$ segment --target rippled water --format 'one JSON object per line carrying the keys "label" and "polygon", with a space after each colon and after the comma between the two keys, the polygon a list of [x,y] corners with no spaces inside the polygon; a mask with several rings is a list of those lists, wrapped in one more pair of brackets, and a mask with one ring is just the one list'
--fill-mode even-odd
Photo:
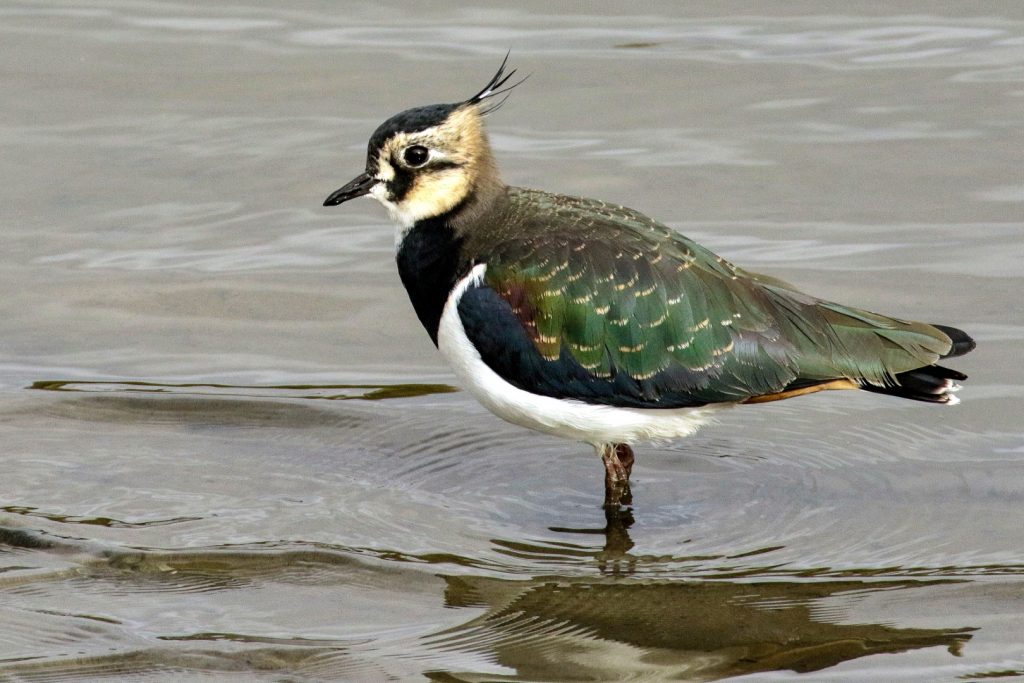
{"label": "rippled water", "polygon": [[[591,3],[582,15],[531,2],[475,9],[439,4],[240,3],[40,2],[0,6],[4,52],[0,179],[0,681],[212,680],[710,680],[967,680],[1024,678],[1024,307],[1024,11],[1009,3],[788,3],[756,17],[744,3],[649,4],[640,16],[616,3]],[[601,468],[590,450],[498,422],[460,391],[416,321],[393,270],[393,234],[380,208],[366,202],[322,210],[321,199],[361,169],[366,138],[381,119],[407,106],[463,98],[481,85],[511,46],[515,65],[533,76],[489,123],[505,176],[512,183],[620,201],[656,216],[743,266],[773,273],[820,295],[899,315],[959,325],[979,339],[979,349],[956,364],[972,377],[956,410],[843,392],[733,410],[689,441],[638,449],[632,516],[607,520],[601,509]]]}

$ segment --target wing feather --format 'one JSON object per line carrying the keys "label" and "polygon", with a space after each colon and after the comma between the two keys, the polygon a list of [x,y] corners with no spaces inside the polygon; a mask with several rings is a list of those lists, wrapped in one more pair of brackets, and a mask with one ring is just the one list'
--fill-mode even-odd
{"label": "wing feather", "polygon": [[[799,386],[843,378],[880,386],[891,385],[894,375],[933,363],[950,348],[950,339],[934,326],[907,322],[812,298],[775,279],[743,271],[686,238],[636,212],[598,202],[520,190],[520,221],[492,243],[474,245],[479,261],[487,266],[483,284],[466,292],[458,308],[465,327],[485,362],[506,380],[534,393],[614,405],[666,408],[739,400],[781,392],[791,385]],[[551,213],[557,214],[558,230],[551,230]]]}

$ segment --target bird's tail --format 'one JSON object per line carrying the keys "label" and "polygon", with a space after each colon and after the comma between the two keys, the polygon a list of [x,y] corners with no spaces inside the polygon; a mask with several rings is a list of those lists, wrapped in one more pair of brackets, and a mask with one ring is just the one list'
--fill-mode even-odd
{"label": "bird's tail", "polygon": [[[861,388],[865,390],[914,400],[952,405],[960,402],[954,394],[962,387],[957,383],[967,379],[967,375],[955,370],[937,365],[930,365],[897,374],[894,377],[896,384],[887,386],[877,386],[866,383],[861,383]],[[964,355],[976,347],[975,341],[966,333],[959,329],[943,325],[932,325],[948,336],[952,342],[951,350],[940,358],[945,359]]]}
{"label": "bird's tail", "polygon": [[938,329],[949,337],[952,342],[951,350],[946,354],[941,357],[943,358],[958,357],[966,354],[976,348],[976,342],[966,333],[962,330],[948,326],[943,325],[933,324],[932,326]]}

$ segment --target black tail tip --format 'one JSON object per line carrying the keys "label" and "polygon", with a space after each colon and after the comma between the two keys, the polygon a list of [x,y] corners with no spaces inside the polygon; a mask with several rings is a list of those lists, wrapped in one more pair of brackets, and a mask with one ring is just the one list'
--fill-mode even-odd
{"label": "black tail tip", "polygon": [[[967,380],[967,375],[956,370],[938,365],[930,365],[896,374],[892,385],[878,386],[862,381],[861,388],[870,391],[913,400],[950,405],[956,405],[959,401],[954,393],[961,388],[957,382]],[[976,342],[964,331],[950,326],[934,324],[932,326],[947,336],[951,341],[950,350],[940,358],[957,357],[968,353],[976,348]]]}
{"label": "black tail tip", "polygon": [[954,394],[961,388],[956,382],[968,379],[966,375],[958,371],[938,365],[931,365],[895,375],[896,384],[889,386],[877,386],[862,384],[862,388],[866,390],[913,400],[951,405],[955,405],[960,402]]}
{"label": "black tail tip", "polygon": [[967,333],[960,329],[944,325],[936,324],[931,325],[936,328],[948,336],[952,342],[951,350],[941,358],[955,357],[964,355],[975,349],[978,344]]}

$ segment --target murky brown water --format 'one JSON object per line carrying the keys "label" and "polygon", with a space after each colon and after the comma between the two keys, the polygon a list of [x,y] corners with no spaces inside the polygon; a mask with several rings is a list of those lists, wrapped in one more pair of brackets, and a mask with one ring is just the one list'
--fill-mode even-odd
{"label": "murky brown water", "polygon": [[[1024,10],[1011,3],[786,3],[775,16],[752,16],[746,3],[650,4],[642,16],[607,2],[567,15],[540,1],[476,9],[438,4],[234,3],[40,2],[0,6],[3,103],[0,134],[0,681],[199,680],[702,680],[743,676],[748,680],[933,681],[1024,677],[1024,136]],[[393,270],[391,227],[371,202],[322,210],[321,199],[361,168],[366,138],[382,118],[409,106],[466,97],[485,81],[510,46],[515,66],[532,75],[490,124],[507,181],[620,201],[660,218],[744,266],[773,273],[820,295],[895,314],[960,325],[981,345],[957,365],[972,376],[960,407],[951,410],[868,395],[819,396],[732,411],[691,440],[639,450],[632,523],[606,524],[601,508],[601,468],[590,450],[504,425],[460,392],[417,323]]]}

